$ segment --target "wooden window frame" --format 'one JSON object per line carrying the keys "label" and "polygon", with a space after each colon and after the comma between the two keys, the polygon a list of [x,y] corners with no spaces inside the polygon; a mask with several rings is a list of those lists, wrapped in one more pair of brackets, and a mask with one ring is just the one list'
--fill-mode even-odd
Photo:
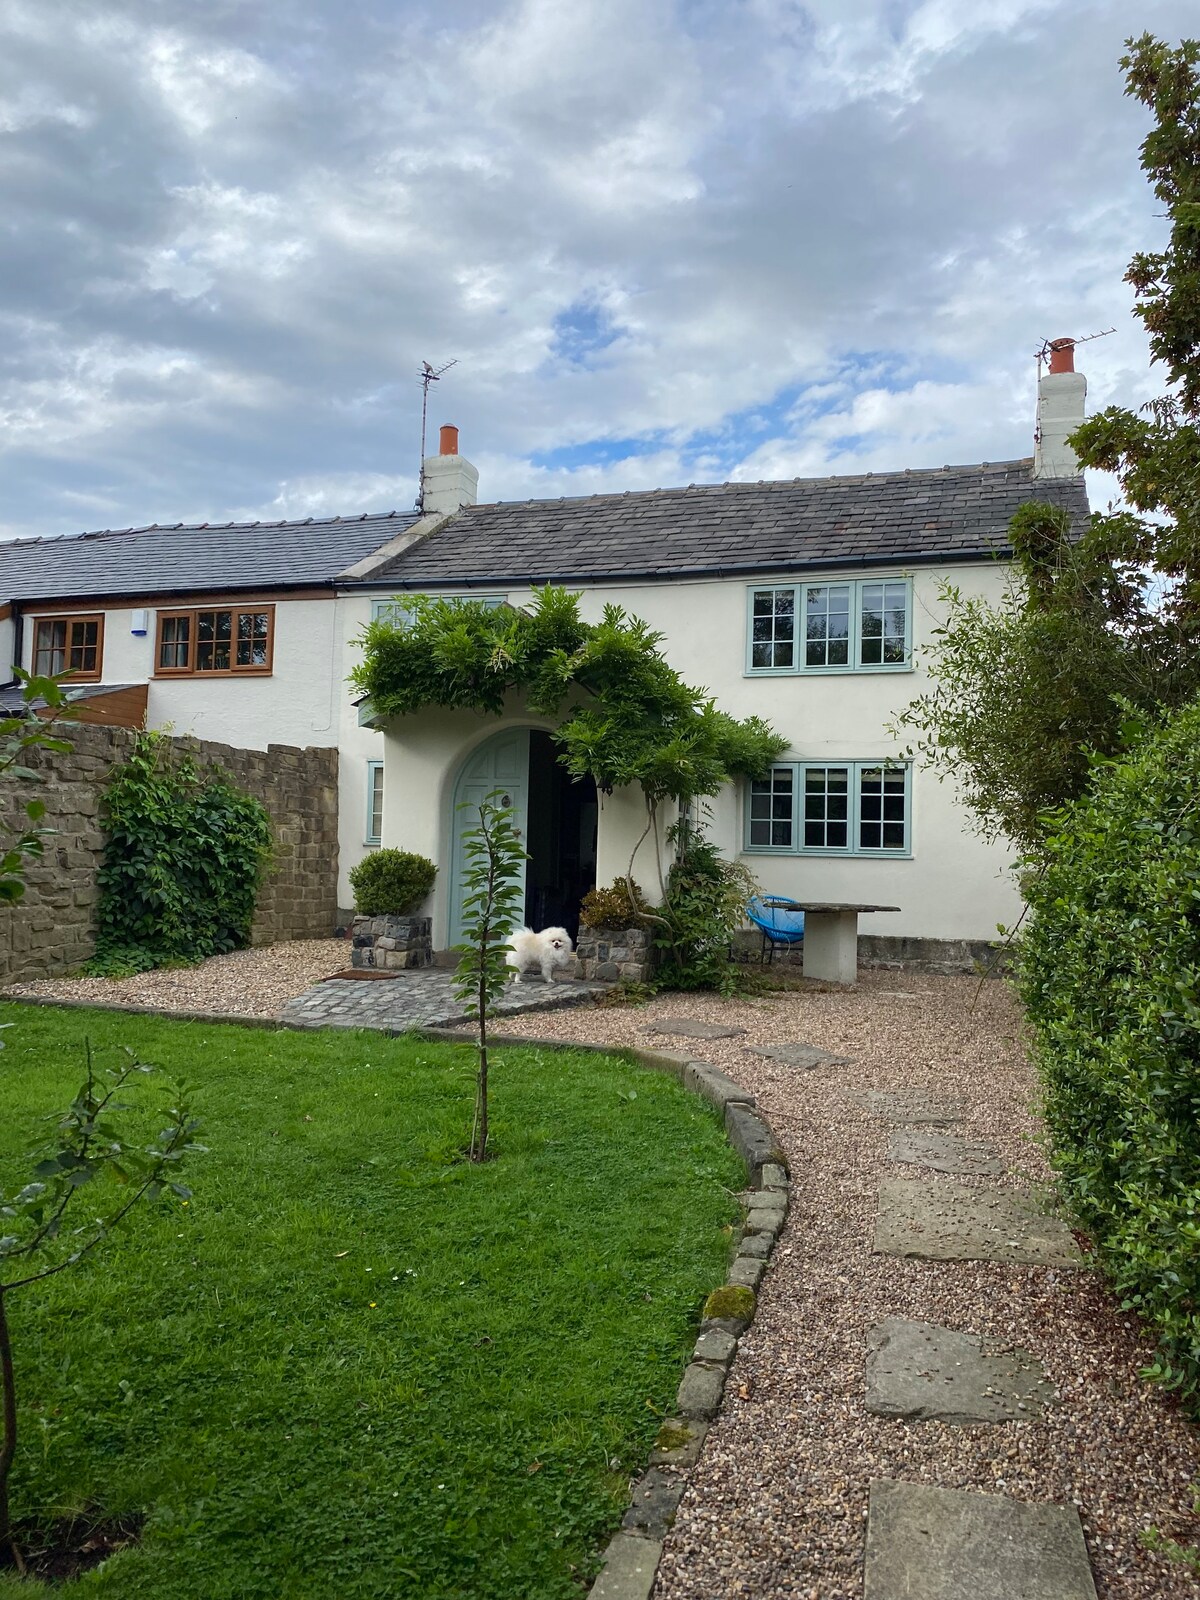
{"label": "wooden window frame", "polygon": [[74,612],[34,614],[30,661],[33,675],[49,675],[39,673],[38,662],[39,651],[38,640],[38,631],[43,624],[64,623],[68,631],[67,642],[64,647],[64,660],[69,662],[71,647],[69,640],[69,629],[76,623],[97,623],[96,666],[92,671],[73,669],[66,665],[62,670],[70,674],[69,683],[98,682],[102,680],[105,622],[105,612],[78,613]]}
{"label": "wooden window frame", "polygon": [[[156,613],[153,677],[167,679],[192,678],[203,680],[271,676],[273,671],[275,632],[275,604],[250,601],[225,601],[185,607],[162,607]],[[198,618],[202,613],[230,612],[231,616],[231,666],[220,669],[200,669],[195,666],[195,657],[197,644]],[[264,665],[236,665],[237,619],[244,614],[266,614],[268,618],[267,644],[267,659]],[[188,666],[165,667],[161,666],[164,622],[183,617],[190,619],[190,638],[188,644]]]}

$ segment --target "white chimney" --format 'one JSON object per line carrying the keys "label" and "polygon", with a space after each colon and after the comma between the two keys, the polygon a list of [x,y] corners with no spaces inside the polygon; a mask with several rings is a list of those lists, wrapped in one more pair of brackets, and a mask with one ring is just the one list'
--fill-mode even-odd
{"label": "white chimney", "polygon": [[464,506],[476,504],[479,472],[467,459],[458,453],[458,428],[444,424],[439,431],[439,455],[424,458],[422,466],[422,487],[421,510],[424,515],[449,516]]}
{"label": "white chimney", "polygon": [[1051,341],[1049,347],[1049,371],[1039,380],[1033,475],[1035,479],[1072,477],[1080,473],[1079,461],[1065,441],[1084,421],[1087,384],[1083,374],[1075,372],[1073,359],[1074,339],[1062,338]]}

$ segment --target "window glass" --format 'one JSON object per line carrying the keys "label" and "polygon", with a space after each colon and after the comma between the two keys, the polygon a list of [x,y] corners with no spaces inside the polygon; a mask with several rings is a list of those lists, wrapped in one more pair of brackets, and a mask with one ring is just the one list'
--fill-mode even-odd
{"label": "window glass", "polygon": [[367,843],[379,843],[382,836],[383,782],[383,762],[371,760],[368,764],[368,808]]}
{"label": "window glass", "polygon": [[166,616],[162,619],[161,628],[159,664],[160,668],[171,670],[186,669],[189,665],[189,653],[191,637],[191,615],[177,616]]}
{"label": "window glass", "polygon": [[268,660],[269,615],[264,612],[238,612],[237,649],[237,665],[242,666],[267,666]]}
{"label": "window glass", "polygon": [[159,612],[157,667],[159,672],[200,673],[263,673],[271,671],[274,614],[271,607],[242,611],[232,608],[226,609],[204,609],[174,613]]}
{"label": "window glass", "polygon": [[756,668],[792,668],[795,664],[795,591],[789,588],[759,590],[753,591],[751,627],[752,632],[751,665]]}
{"label": "window glass", "polygon": [[35,675],[52,675],[65,671],[67,621],[59,619],[40,620],[36,626],[34,668]]}
{"label": "window glass", "polygon": [[906,806],[906,769],[893,767],[865,766],[860,769],[859,792],[859,833],[858,848],[862,850],[905,850],[907,845]]}
{"label": "window glass", "polygon": [[849,767],[809,767],[804,769],[804,826],[803,843],[806,848],[845,849],[849,842]]}
{"label": "window glass", "polygon": [[778,767],[773,769],[769,777],[752,783],[750,802],[750,843],[755,846],[790,849],[793,844],[794,788],[794,773],[792,767]]}
{"label": "window glass", "polygon": [[33,670],[37,674],[47,675],[68,672],[95,678],[100,677],[103,630],[103,617],[97,615],[84,617],[43,618],[36,621],[34,628]]}
{"label": "window glass", "polygon": [[860,660],[862,665],[902,664],[906,658],[908,588],[906,582],[888,582],[864,583],[861,587],[860,637]]}
{"label": "window glass", "polygon": [[845,666],[849,664],[850,621],[851,610],[850,605],[851,587],[847,585],[811,586],[806,589],[806,646],[805,665],[810,666]]}

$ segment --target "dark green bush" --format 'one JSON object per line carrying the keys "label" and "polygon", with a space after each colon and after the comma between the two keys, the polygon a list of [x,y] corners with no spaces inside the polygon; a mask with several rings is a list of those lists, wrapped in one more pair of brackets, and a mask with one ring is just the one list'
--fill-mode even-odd
{"label": "dark green bush", "polygon": [[405,915],[415,910],[428,895],[434,884],[437,868],[428,858],[396,849],[380,849],[365,857],[349,874],[349,882],[354,893],[356,910],[364,916]]}
{"label": "dark green bush", "polygon": [[1099,1260],[1128,1307],[1135,1309],[1160,1336],[1161,1356],[1148,1372],[1194,1403],[1200,1390],[1200,914],[1200,705],[1197,701],[1142,739],[1124,759],[1097,764],[1086,796],[1059,813],[1049,838],[1047,867],[1026,886],[1033,916],[1020,953],[1019,982],[1035,1035],[1053,1160],[1070,1207],[1095,1244]]}
{"label": "dark green bush", "polygon": [[666,898],[658,913],[656,945],[666,953],[658,978],[658,987],[685,991],[714,989],[728,996],[739,987],[740,976],[729,960],[732,938],[744,923],[746,902],[759,890],[751,872],[742,864],[725,859],[700,822],[685,820],[668,829],[667,839],[675,848],[675,859],[668,874]]}
{"label": "dark green bush", "polygon": [[176,760],[163,734],[140,733],[128,760],[116,770],[104,795],[105,858],[99,877],[101,891],[95,956],[87,970],[103,976],[121,976],[159,966],[189,964],[248,944],[258,888],[269,857],[272,825],[264,807],[215,770],[202,771],[190,754]]}
{"label": "dark green bush", "polygon": [[580,922],[588,928],[605,927],[623,929],[642,925],[644,912],[650,907],[640,887],[634,882],[630,894],[630,881],[621,876],[610,886],[593,888],[584,897],[581,904]]}

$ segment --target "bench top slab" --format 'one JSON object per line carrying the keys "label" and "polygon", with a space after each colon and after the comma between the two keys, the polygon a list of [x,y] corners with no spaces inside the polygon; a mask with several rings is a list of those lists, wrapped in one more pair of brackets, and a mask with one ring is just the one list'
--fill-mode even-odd
{"label": "bench top slab", "polygon": [[810,913],[844,913],[898,912],[902,909],[896,906],[852,903],[804,902],[790,901],[785,905],[780,905],[779,909],[802,911]]}

